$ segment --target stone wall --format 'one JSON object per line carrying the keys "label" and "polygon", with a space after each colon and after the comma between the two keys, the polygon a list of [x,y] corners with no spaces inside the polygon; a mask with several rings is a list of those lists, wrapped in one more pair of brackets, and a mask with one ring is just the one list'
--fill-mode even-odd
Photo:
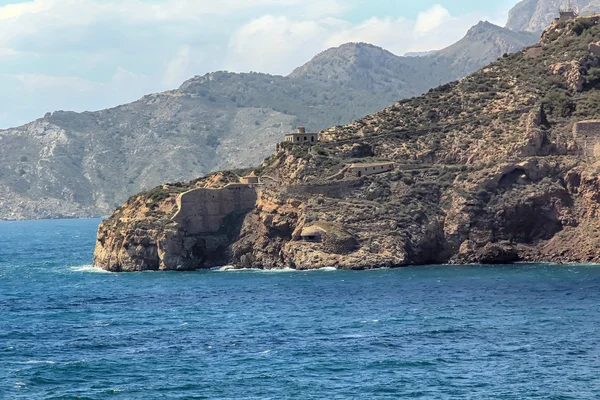
{"label": "stone wall", "polygon": [[303,133],[301,134],[292,134],[286,135],[284,141],[287,142],[298,144],[306,143],[315,144],[319,141],[319,134],[317,133]]}
{"label": "stone wall", "polygon": [[395,169],[395,164],[391,162],[387,163],[383,163],[361,164],[354,164],[350,165],[350,169],[353,174],[357,177],[374,175],[389,172]]}
{"label": "stone wall", "polygon": [[590,157],[600,157],[600,120],[590,120],[588,121],[583,121],[576,123],[573,128],[573,135],[582,155]]}
{"label": "stone wall", "polygon": [[257,199],[257,192],[255,188],[251,186],[240,184],[232,184],[220,189],[208,189],[202,188],[183,193],[177,200],[179,211],[171,220],[178,222],[189,235],[197,235],[203,233],[216,233],[221,229],[224,218],[233,213],[238,213],[250,211],[255,207]]}
{"label": "stone wall", "polygon": [[303,198],[307,198],[321,195],[322,196],[332,198],[340,198],[338,199],[349,197],[355,189],[361,186],[360,180],[347,180],[343,181],[339,181],[322,184],[323,183],[317,184],[313,183],[309,184],[299,184],[281,189],[282,193],[289,197]]}

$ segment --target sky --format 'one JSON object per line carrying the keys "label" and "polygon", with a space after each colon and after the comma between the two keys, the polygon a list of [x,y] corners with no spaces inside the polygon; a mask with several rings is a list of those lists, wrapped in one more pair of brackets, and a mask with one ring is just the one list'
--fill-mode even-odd
{"label": "sky", "polygon": [[62,110],[84,111],[102,109],[136,100],[145,94],[178,88],[187,78],[218,70],[241,72],[253,71],[285,75],[323,50],[349,42],[369,42],[398,54],[444,48],[460,39],[471,26],[483,19],[504,26],[509,9],[519,0],[151,0],[0,0],[0,129],[16,126],[41,117],[47,112]]}

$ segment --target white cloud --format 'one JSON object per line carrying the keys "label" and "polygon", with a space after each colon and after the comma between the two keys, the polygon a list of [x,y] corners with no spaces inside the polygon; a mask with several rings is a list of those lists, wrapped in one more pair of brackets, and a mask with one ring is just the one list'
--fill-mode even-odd
{"label": "white cloud", "polygon": [[22,89],[28,91],[46,90],[60,88],[73,94],[78,92],[83,93],[97,88],[99,85],[87,80],[77,77],[66,77],[45,75],[33,74],[22,74],[13,76],[16,79],[22,84]]}
{"label": "white cloud", "polygon": [[345,21],[343,13],[363,0],[35,0],[0,7],[0,94],[0,128],[33,119],[55,109],[80,110],[102,108],[134,100],[144,94],[178,87],[185,79],[195,75],[221,69],[287,74],[326,48],[352,41],[370,42],[398,54],[444,47],[459,39],[471,25],[483,19],[483,15],[452,16],[443,6],[437,5],[420,13],[415,20],[400,18],[375,18],[367,16],[360,22]]}
{"label": "white cloud", "polygon": [[440,27],[451,18],[450,12],[440,4],[438,4],[427,10],[418,14],[414,30],[416,34],[420,35],[425,34],[434,30]]}
{"label": "white cloud", "polygon": [[19,53],[15,50],[10,48],[0,48],[0,57],[13,56],[18,54]]}
{"label": "white cloud", "polygon": [[[132,20],[157,21],[189,20],[208,15],[231,15],[237,13],[242,13],[255,9],[273,8],[286,9],[297,11],[303,16],[317,16],[337,14],[349,8],[340,0],[188,0],[166,0],[159,2],[151,2],[138,0],[34,0],[27,2],[7,5],[0,7],[0,20],[6,20],[29,16],[48,12],[59,13],[63,16],[73,17],[66,20],[61,20],[61,24],[70,23],[81,23],[89,17],[100,14],[110,14],[115,17],[125,17]],[[85,9],[85,13],[78,12]]]}
{"label": "white cloud", "polygon": [[172,59],[168,64],[165,72],[164,81],[166,85],[174,87],[181,83],[185,79],[189,78],[188,70],[190,65],[191,59],[191,46],[185,45],[180,48],[175,58]]}
{"label": "white cloud", "polygon": [[232,36],[229,48],[229,58],[225,68],[232,70],[269,72],[279,74],[287,74],[291,69],[315,55],[315,49],[321,49],[328,34],[332,22],[319,22],[311,20],[301,21],[293,21],[284,16],[276,17],[268,15],[252,21],[238,29]]}
{"label": "white cloud", "polygon": [[54,5],[54,1],[33,1],[31,2],[27,2],[14,4],[10,4],[0,7],[0,20],[5,20],[22,16],[29,14],[36,13],[46,10]]}
{"label": "white cloud", "polygon": [[371,18],[357,25],[350,25],[339,31],[334,32],[328,38],[326,43],[327,47],[338,46],[345,43],[352,42],[365,42],[375,44],[383,47],[397,54],[402,54],[406,46],[412,41],[414,26],[414,22],[401,18],[397,19],[387,18]]}
{"label": "white cloud", "polygon": [[440,5],[435,6],[420,13],[415,21],[404,18],[370,18],[355,24],[337,19],[302,20],[285,17],[265,16],[251,21],[237,30],[232,36],[229,47],[228,69],[236,71],[256,71],[286,74],[318,53],[330,47],[338,46],[350,42],[365,42],[375,44],[400,55],[409,52],[440,49],[450,45],[463,37],[467,30],[482,19],[487,19],[482,15],[474,14],[456,17],[452,16],[448,10]]}
{"label": "white cloud", "polygon": [[[136,74],[119,67],[107,82],[89,80],[74,76],[56,76],[40,74],[22,74],[16,75],[0,74],[0,102],[0,126],[7,127],[25,123],[43,116],[45,112],[50,112],[58,110],[74,110],[81,111],[108,108],[126,102],[135,100],[152,91],[154,83],[150,77]],[[11,112],[5,112],[8,107]]]}

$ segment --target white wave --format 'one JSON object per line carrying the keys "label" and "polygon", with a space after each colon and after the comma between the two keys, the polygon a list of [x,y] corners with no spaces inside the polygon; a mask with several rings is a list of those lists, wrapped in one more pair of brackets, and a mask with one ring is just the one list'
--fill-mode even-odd
{"label": "white wave", "polygon": [[56,362],[49,360],[27,360],[29,361],[25,361],[24,364],[56,364]]}
{"label": "white wave", "polygon": [[112,324],[112,322],[102,321],[96,321],[91,323],[90,322],[90,326],[97,327],[102,327],[111,326]]}
{"label": "white wave", "polygon": [[265,273],[279,273],[298,272],[304,272],[295,269],[289,268],[285,268],[281,269],[272,269],[260,270],[260,272]]}
{"label": "white wave", "polygon": [[317,269],[312,269],[300,270],[292,268],[286,267],[288,268],[267,269],[251,268],[240,268],[233,266],[225,266],[219,267],[211,268],[211,271],[220,272],[246,272],[269,273],[275,273],[298,272],[302,272],[302,273],[319,271],[324,272],[332,272],[339,270],[335,267],[325,267]]}
{"label": "white wave", "polygon": [[96,273],[100,273],[111,274],[112,272],[104,270],[104,269],[90,265],[85,265],[81,266],[75,266],[70,268],[71,271],[78,272]]}
{"label": "white wave", "polygon": [[233,272],[246,271],[250,269],[247,269],[237,268],[234,266],[229,266],[231,265],[227,266],[212,268],[213,271],[222,272]]}
{"label": "white wave", "polygon": [[337,268],[333,267],[326,267],[318,269],[312,269],[300,270],[291,268],[289,268],[275,269],[256,270],[256,271],[264,273],[276,273],[297,272],[303,273],[312,272],[317,272],[319,271],[324,272],[328,272],[337,271]]}
{"label": "white wave", "polygon": [[274,269],[268,270],[270,269],[247,268],[237,268],[233,266],[225,266],[221,267],[213,268],[212,271],[221,272],[242,272],[269,273],[292,272],[298,272],[297,270],[290,268],[278,269]]}

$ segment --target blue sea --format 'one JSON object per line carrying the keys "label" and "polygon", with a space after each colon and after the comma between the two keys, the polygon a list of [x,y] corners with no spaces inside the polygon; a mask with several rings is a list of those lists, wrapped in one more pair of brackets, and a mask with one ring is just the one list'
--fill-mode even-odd
{"label": "blue sea", "polygon": [[474,399],[600,399],[600,267],[533,265],[478,267],[437,266],[363,272],[326,271],[154,273],[122,274],[105,273],[90,266],[98,220],[0,223],[0,399]]}

